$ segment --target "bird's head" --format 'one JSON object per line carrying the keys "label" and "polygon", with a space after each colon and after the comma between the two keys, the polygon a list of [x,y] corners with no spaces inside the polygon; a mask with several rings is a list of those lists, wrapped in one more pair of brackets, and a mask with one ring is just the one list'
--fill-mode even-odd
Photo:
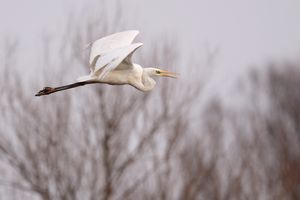
{"label": "bird's head", "polygon": [[165,77],[178,78],[178,75],[180,74],[164,70],[157,68],[147,68],[147,71],[150,76],[161,76]]}

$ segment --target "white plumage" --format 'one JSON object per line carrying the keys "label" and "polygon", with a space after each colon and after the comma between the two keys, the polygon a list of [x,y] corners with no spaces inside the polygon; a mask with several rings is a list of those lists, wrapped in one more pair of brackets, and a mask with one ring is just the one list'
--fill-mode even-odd
{"label": "white plumage", "polygon": [[130,45],[138,34],[139,34],[139,31],[133,30],[129,31],[125,31],[117,33],[104,37],[93,42],[91,47],[90,56],[89,62],[91,67],[94,67],[95,61],[97,56],[100,55],[110,52],[116,49]]}

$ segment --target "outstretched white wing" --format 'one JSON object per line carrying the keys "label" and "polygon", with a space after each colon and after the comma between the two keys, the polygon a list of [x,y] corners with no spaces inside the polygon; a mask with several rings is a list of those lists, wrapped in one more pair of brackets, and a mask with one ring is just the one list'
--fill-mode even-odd
{"label": "outstretched white wing", "polygon": [[108,73],[115,69],[122,63],[122,67],[123,66],[125,65],[129,67],[132,65],[131,58],[132,54],[141,46],[144,45],[141,43],[133,43],[135,44],[131,44],[124,47],[119,48],[107,53],[101,55],[97,61],[96,60],[94,74],[98,75],[99,79],[101,79],[105,77]]}
{"label": "outstretched white wing", "polygon": [[136,36],[138,35],[139,31],[135,30],[131,30],[129,31],[125,31],[117,33],[104,37],[93,42],[91,46],[90,57],[89,63],[90,63],[91,70],[93,71],[98,58],[102,56],[104,54],[112,51],[119,48],[130,45]]}

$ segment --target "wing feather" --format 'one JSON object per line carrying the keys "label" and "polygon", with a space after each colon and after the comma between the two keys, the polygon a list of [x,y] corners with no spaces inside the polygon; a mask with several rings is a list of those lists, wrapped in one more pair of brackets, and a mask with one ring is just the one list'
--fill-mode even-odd
{"label": "wing feather", "polygon": [[124,64],[125,65],[129,67],[130,67],[132,63],[128,63],[127,63],[129,59],[130,61],[132,60],[127,58],[129,57],[130,58],[135,51],[144,44],[141,43],[136,43],[120,48],[119,48],[101,56],[97,61],[95,65],[95,68],[94,73],[98,75],[99,79],[103,79],[109,72],[116,69],[123,61],[127,60]]}
{"label": "wing feather", "polygon": [[93,42],[91,46],[90,57],[89,63],[91,68],[94,69],[98,58],[104,54],[112,51],[119,48],[130,45],[136,36],[138,35],[139,31],[135,30],[128,30],[130,31],[125,31],[117,33],[104,37]]}

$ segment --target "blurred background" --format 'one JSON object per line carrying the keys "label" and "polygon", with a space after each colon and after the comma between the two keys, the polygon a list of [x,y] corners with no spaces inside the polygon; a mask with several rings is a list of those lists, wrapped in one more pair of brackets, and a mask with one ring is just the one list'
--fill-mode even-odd
{"label": "blurred background", "polygon": [[[42,1],[34,0],[20,1],[14,0],[8,1],[0,0],[0,111],[0,199],[179,199],[300,199],[300,25],[300,2],[296,0],[247,0],[243,1],[191,0],[183,1],[177,0],[153,1],[139,0],[62,0]],[[132,29],[141,30],[137,40],[145,44],[135,55],[134,60],[146,67],[158,66],[182,74],[178,80],[159,80],[154,90],[148,93],[143,93],[129,86],[92,85],[39,98],[33,95],[44,86],[56,86],[73,82],[77,77],[88,73],[88,50],[84,50],[88,43],[112,33]]]}

